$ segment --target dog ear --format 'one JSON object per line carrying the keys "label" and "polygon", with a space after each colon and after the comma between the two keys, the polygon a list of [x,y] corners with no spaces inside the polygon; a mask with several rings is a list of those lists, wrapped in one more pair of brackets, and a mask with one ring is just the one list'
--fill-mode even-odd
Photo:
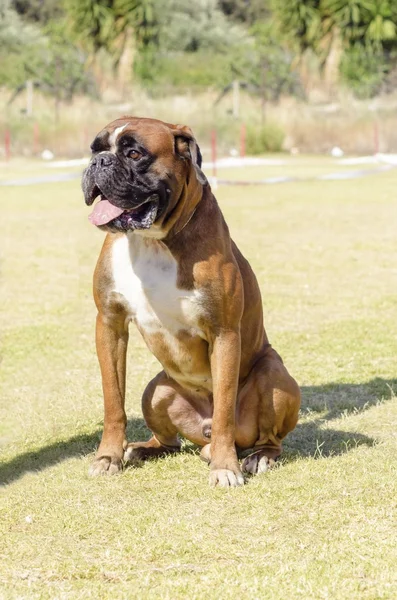
{"label": "dog ear", "polygon": [[190,128],[186,126],[177,125],[173,132],[175,139],[175,151],[183,158],[191,160],[193,166],[195,170],[198,181],[203,185],[207,184],[208,182],[201,168],[202,162],[202,155],[199,147]]}

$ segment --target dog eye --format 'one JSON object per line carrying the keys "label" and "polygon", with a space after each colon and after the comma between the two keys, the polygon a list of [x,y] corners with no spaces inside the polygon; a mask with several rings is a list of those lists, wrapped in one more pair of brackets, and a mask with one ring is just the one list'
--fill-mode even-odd
{"label": "dog eye", "polygon": [[142,156],[142,154],[136,150],[133,150],[129,153],[129,157],[133,159],[134,160],[139,160]]}

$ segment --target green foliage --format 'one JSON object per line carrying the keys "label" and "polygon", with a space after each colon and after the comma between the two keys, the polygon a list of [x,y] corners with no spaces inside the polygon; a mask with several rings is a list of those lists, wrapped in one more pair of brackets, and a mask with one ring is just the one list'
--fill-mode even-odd
{"label": "green foliage", "polygon": [[278,152],[282,150],[283,143],[285,135],[283,131],[278,125],[269,122],[259,126],[250,125],[247,129],[246,140],[246,150],[248,154],[253,155],[262,154],[268,152]]}
{"label": "green foliage", "polygon": [[356,44],[348,49],[344,54],[341,61],[340,70],[342,79],[353,91],[357,97],[363,99],[372,97],[381,91],[382,84],[389,69],[387,61],[382,53],[373,51],[372,49]]}
{"label": "green foliage", "polygon": [[42,24],[46,24],[51,20],[55,20],[59,18],[63,15],[62,3],[57,0],[12,0],[11,5],[14,10],[25,19],[32,22]]}
{"label": "green foliage", "polygon": [[255,52],[250,67],[247,71],[249,79],[257,88],[261,96],[265,100],[277,101],[282,94],[289,94],[302,97],[304,95],[302,87],[296,73],[293,69],[293,63],[296,58],[296,54],[292,51],[285,48],[282,44],[282,40],[278,32],[274,27],[271,21],[260,21],[250,29],[255,41]]}
{"label": "green foliage", "polygon": [[166,0],[163,4],[163,11],[158,22],[158,36],[156,44],[152,44],[139,53],[135,62],[135,72],[153,94],[178,89],[212,87],[223,88],[230,84],[232,80],[237,79],[247,85],[251,92],[258,94],[266,100],[277,100],[282,93],[302,93],[297,78],[291,68],[294,54],[282,47],[282,41],[270,21],[259,21],[248,31],[242,27],[230,23],[214,1],[209,2],[201,0],[187,7],[182,0]]}
{"label": "green foliage", "polygon": [[0,85],[18,86],[33,75],[36,52],[32,52],[32,49],[37,50],[43,47],[45,40],[39,28],[33,25],[25,23],[11,6],[9,0],[0,0],[0,11],[1,15],[0,24]]}
{"label": "green foliage", "polygon": [[110,0],[65,0],[65,7],[68,17],[68,24],[75,36],[87,50],[95,52],[102,48],[110,51],[115,40],[122,31],[124,24],[118,21],[114,11],[114,2]]}
{"label": "green foliage", "polygon": [[364,97],[370,96],[379,91],[386,72],[390,69],[392,57],[391,51],[397,48],[397,2],[393,0],[286,0],[281,3],[279,0],[272,0],[272,6],[276,26],[285,39],[289,39],[291,47],[298,49],[301,54],[310,49],[320,58],[320,62],[324,67],[331,51],[333,38],[337,37],[341,40],[344,51],[340,65],[342,78],[350,85],[357,95]]}
{"label": "green foliage", "polygon": [[393,0],[283,0],[272,0],[272,6],[275,23],[286,38],[290,38],[292,44],[298,47],[303,51],[309,48],[321,53],[326,38],[336,27],[342,39],[348,44],[352,43],[371,44],[380,46],[384,43],[392,43],[397,44],[397,3]]}
{"label": "green foliage", "polygon": [[261,20],[268,18],[270,14],[270,4],[268,0],[250,0],[248,3],[247,0],[218,0],[218,6],[226,16],[238,22],[246,23],[251,25]]}
{"label": "green foliage", "polygon": [[215,0],[198,0],[187,7],[183,0],[164,0],[162,4],[162,11],[157,12],[157,36],[141,50],[136,59],[134,67],[136,74],[152,93],[171,91],[173,89],[206,87],[210,86],[223,87],[230,83],[238,71],[245,71],[249,65],[253,45],[246,31],[238,25],[231,24],[219,9]]}
{"label": "green foliage", "polygon": [[380,48],[384,42],[387,44],[391,42],[397,43],[397,8],[395,0],[322,0],[322,7],[324,16],[329,19],[330,26],[335,25],[340,29],[342,37],[349,42],[374,45]]}
{"label": "green foliage", "polygon": [[41,62],[37,71],[36,77],[41,81],[45,89],[52,91],[58,98],[66,101],[70,101],[75,93],[83,93],[95,96],[96,92],[95,84],[90,74],[85,68],[86,57],[84,53],[71,43],[67,35],[67,31],[63,21],[58,22],[52,22],[50,30],[46,29],[47,37],[47,45],[46,52],[41,55]]}
{"label": "green foliage", "polygon": [[310,0],[306,1],[298,0],[272,0],[271,4],[274,21],[274,25],[289,46],[302,52],[309,48],[317,49],[322,37],[322,23],[321,0]]}
{"label": "green foliage", "polygon": [[335,60],[335,48],[339,48],[341,76],[358,95],[371,95],[380,89],[386,73],[396,64],[397,36],[397,0],[234,0],[93,0],[0,0],[0,84],[17,85],[27,78],[38,78],[51,87],[69,88],[69,97],[75,89],[84,89],[89,84],[83,69],[88,57],[92,58],[100,51],[110,57],[113,67],[118,65],[125,51],[134,46],[134,74],[154,93],[184,88],[225,87],[235,78],[246,83],[265,100],[276,100],[284,93],[302,96],[302,88],[295,68],[302,56],[308,51],[315,54],[322,69]]}
{"label": "green foliage", "polygon": [[162,54],[153,49],[149,49],[139,54],[135,62],[135,72],[148,90],[153,95],[160,95],[188,89],[195,90],[211,87],[219,88],[228,85],[235,76],[233,69],[234,60],[230,54],[223,54],[215,55],[206,49],[192,53],[172,53]]}
{"label": "green foliage", "polygon": [[85,49],[90,52],[97,52],[102,48],[113,56],[115,64],[119,61],[125,46],[130,29],[134,31],[137,44],[144,47],[156,40],[157,31],[156,16],[159,10],[155,11],[155,6],[160,9],[159,0],[65,0],[64,5],[68,18],[69,27],[72,33]]}
{"label": "green foliage", "polygon": [[216,0],[198,0],[187,5],[185,0],[162,0],[162,9],[158,16],[159,20],[159,49],[163,51],[184,52],[196,52],[200,50],[207,50],[219,53],[241,44],[246,44],[248,36],[247,32],[241,27],[231,23],[219,9]]}
{"label": "green foliage", "polygon": [[341,78],[353,91],[357,97],[362,98],[372,97],[380,92],[385,82],[387,73],[391,70],[393,61],[393,49],[397,49],[397,3],[393,0],[323,0],[323,8],[330,27],[337,27],[345,44],[345,51],[342,57],[340,65]]}
{"label": "green foliage", "polygon": [[85,57],[68,39],[65,26],[62,20],[52,21],[50,25],[40,28],[36,25],[28,23],[22,19],[6,0],[2,0],[2,18],[0,22],[0,85],[6,85],[12,88],[16,88],[23,85],[27,79],[31,79],[46,92],[50,92],[56,95],[59,99],[70,100],[76,92],[94,92],[94,87],[91,79],[84,69]]}

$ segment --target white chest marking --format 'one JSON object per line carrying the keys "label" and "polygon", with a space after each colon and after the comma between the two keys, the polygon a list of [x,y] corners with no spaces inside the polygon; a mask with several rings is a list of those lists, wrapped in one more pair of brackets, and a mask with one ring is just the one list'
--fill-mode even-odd
{"label": "white chest marking", "polygon": [[175,335],[179,330],[189,330],[192,334],[203,337],[203,333],[198,329],[198,317],[202,312],[201,295],[198,290],[185,290],[177,288],[177,265],[176,261],[168,249],[162,242],[152,238],[145,238],[132,234],[123,236],[115,241],[112,248],[112,267],[114,282],[114,291],[123,295],[128,305],[129,316],[134,319],[141,330],[149,334],[161,331],[165,334]]}

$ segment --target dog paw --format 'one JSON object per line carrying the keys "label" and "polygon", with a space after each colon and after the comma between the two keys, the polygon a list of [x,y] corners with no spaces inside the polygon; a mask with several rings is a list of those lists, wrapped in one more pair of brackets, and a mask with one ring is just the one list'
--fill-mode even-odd
{"label": "dog paw", "polygon": [[261,452],[256,453],[252,454],[245,458],[242,464],[242,471],[245,473],[254,475],[264,473],[272,468],[277,464],[273,458],[270,458]]}
{"label": "dog paw", "polygon": [[144,461],[157,458],[163,457],[168,454],[172,454],[180,451],[180,446],[170,447],[163,446],[153,439],[148,442],[137,442],[128,444],[125,448],[123,460],[130,465],[138,465]]}
{"label": "dog paw", "polygon": [[88,474],[93,477],[97,476],[110,475],[114,475],[122,471],[122,464],[121,460],[115,457],[106,456],[102,456],[95,459],[91,466],[90,466]]}
{"label": "dog paw", "polygon": [[209,479],[210,487],[222,487],[227,488],[232,487],[236,487],[244,485],[244,478],[242,474],[239,470],[221,469],[214,469],[210,471]]}
{"label": "dog paw", "polygon": [[146,448],[135,447],[131,444],[126,447],[124,452],[123,461],[130,466],[140,463],[146,460],[150,457],[148,453]]}

